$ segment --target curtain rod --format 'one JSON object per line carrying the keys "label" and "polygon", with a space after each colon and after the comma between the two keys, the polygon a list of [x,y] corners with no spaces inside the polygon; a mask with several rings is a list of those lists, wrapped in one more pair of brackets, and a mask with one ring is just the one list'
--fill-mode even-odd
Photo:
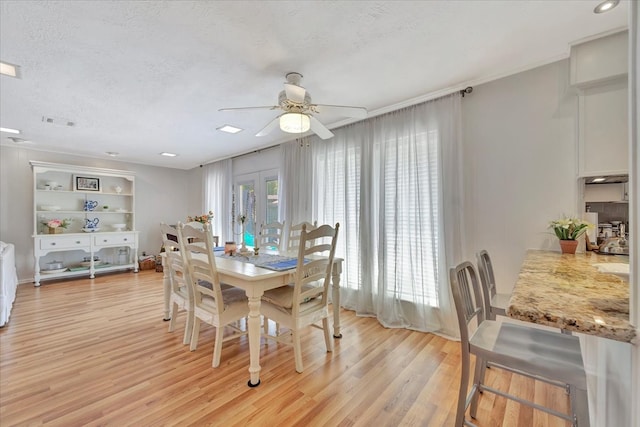
{"label": "curtain rod", "polygon": [[469,94],[473,92],[473,87],[469,86],[464,89],[460,90],[459,92],[464,99],[465,95],[465,94]]}
{"label": "curtain rod", "polygon": [[[373,115],[361,120],[366,120],[374,117],[404,108],[435,100],[441,98],[448,96],[457,92],[464,98],[466,94],[470,94],[474,91],[472,86],[467,86],[466,88],[455,91],[445,94],[429,99],[425,100],[389,111],[384,111],[378,114]],[[281,141],[273,145],[257,149],[225,158],[219,159],[201,164],[200,167],[213,163],[217,161],[229,159],[235,159],[247,155],[257,153],[261,151],[268,150],[279,146],[284,143],[290,142],[292,141]],[[340,123],[332,129],[337,129],[352,123],[354,123],[359,120],[354,121],[346,123]],[[294,141],[300,139],[305,137],[301,137],[299,138],[295,138]]]}

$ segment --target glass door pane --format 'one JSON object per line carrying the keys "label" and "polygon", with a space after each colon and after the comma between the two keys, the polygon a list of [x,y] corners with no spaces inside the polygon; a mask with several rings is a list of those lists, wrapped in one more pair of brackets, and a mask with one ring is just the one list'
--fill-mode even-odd
{"label": "glass door pane", "polygon": [[278,221],[278,180],[277,176],[274,178],[266,178],[266,202],[265,223],[270,223]]}
{"label": "glass door pane", "polygon": [[234,234],[238,235],[239,245],[243,242],[247,246],[253,246],[255,241],[256,207],[255,185],[253,181],[239,183],[236,187],[235,197],[236,215],[235,219]]}

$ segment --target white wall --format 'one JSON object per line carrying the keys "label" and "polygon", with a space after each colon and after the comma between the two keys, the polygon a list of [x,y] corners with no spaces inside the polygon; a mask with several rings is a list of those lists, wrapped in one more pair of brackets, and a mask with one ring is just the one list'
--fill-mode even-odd
{"label": "white wall", "polygon": [[245,174],[280,168],[280,151],[278,147],[273,147],[271,148],[265,149],[239,157],[233,159],[232,168],[234,177]]}
{"label": "white wall", "polygon": [[576,134],[577,99],[568,89],[568,59],[475,87],[472,94],[464,98],[462,104],[465,189],[466,248],[467,258],[475,260],[475,252],[486,248],[493,259],[499,293],[512,291],[527,248],[559,250],[557,239],[547,228],[548,222],[567,214],[576,214],[577,196]]}
{"label": "white wall", "polygon": [[18,147],[0,146],[0,240],[16,244],[16,259],[19,281],[29,281],[33,279],[33,217],[32,172],[29,161],[35,160],[67,164],[118,169],[136,172],[136,227],[139,232],[140,252],[158,253],[161,245],[158,224],[163,221],[170,223],[185,219],[189,213],[189,197],[199,197],[200,192],[192,192],[188,178],[190,172],[182,170],[155,167],[121,162],[108,159],[96,159],[31,150]]}
{"label": "white wall", "polygon": [[[475,87],[473,93],[463,100],[463,119],[466,257],[475,261],[475,252],[484,248],[491,253],[499,292],[512,292],[527,248],[559,250],[557,239],[547,228],[548,222],[563,215],[578,215],[577,152],[577,97],[568,87],[568,59]],[[630,426],[631,402],[631,345],[592,337],[583,337],[582,344],[588,375],[592,426]]]}

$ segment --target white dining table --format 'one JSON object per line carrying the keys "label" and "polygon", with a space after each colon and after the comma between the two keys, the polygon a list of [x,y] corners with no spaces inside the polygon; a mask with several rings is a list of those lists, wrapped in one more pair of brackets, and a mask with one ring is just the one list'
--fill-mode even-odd
{"label": "white dining table", "polygon": [[[260,373],[261,367],[259,362],[261,330],[260,308],[262,295],[268,290],[288,285],[293,282],[294,269],[283,271],[276,271],[265,268],[259,267],[251,263],[240,260],[241,254],[233,257],[216,257],[216,265],[221,283],[228,284],[243,289],[248,297],[249,315],[247,323],[250,355],[250,364],[249,368],[250,378],[248,385],[253,388],[260,384]],[[334,338],[342,338],[339,313],[340,301],[340,295],[339,288],[343,259],[335,257],[331,276]],[[164,321],[170,320],[170,297],[171,287],[168,269],[165,264],[166,257],[162,252],[164,299]],[[297,253],[291,253],[275,251],[267,251],[263,253],[269,254],[289,256],[293,258],[297,258]]]}

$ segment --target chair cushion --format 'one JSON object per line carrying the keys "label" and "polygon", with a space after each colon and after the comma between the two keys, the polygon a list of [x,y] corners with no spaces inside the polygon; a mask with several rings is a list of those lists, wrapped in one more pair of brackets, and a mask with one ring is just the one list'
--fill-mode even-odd
{"label": "chair cushion", "polygon": [[[241,289],[233,287],[222,290],[223,304],[224,304],[223,309],[225,310],[234,304],[239,303],[248,304],[248,299],[247,299],[245,291]],[[214,299],[208,295],[202,295],[202,305],[209,308],[215,312],[216,308],[214,303]]]}
{"label": "chair cushion", "polygon": [[[211,290],[213,289],[213,285],[209,282],[204,280],[199,279],[197,284]],[[233,287],[234,286],[222,283],[220,285],[222,290],[233,288]]]}
{"label": "chair cushion", "polygon": [[239,302],[248,303],[248,299],[244,290],[239,288],[234,287],[230,287],[222,290],[222,294],[225,307],[234,303]]}
{"label": "chair cushion", "polygon": [[[286,309],[292,309],[293,296],[294,284],[289,284],[288,286],[281,287],[266,291],[262,296],[262,300]],[[313,284],[314,283],[311,283],[303,285],[302,292],[305,292],[312,289],[318,287]],[[305,303],[315,298],[310,298],[306,300],[303,302]]]}
{"label": "chair cushion", "polygon": [[209,282],[204,280],[198,279],[198,285],[201,286],[202,286],[210,290],[214,289],[213,288],[213,285]]}

